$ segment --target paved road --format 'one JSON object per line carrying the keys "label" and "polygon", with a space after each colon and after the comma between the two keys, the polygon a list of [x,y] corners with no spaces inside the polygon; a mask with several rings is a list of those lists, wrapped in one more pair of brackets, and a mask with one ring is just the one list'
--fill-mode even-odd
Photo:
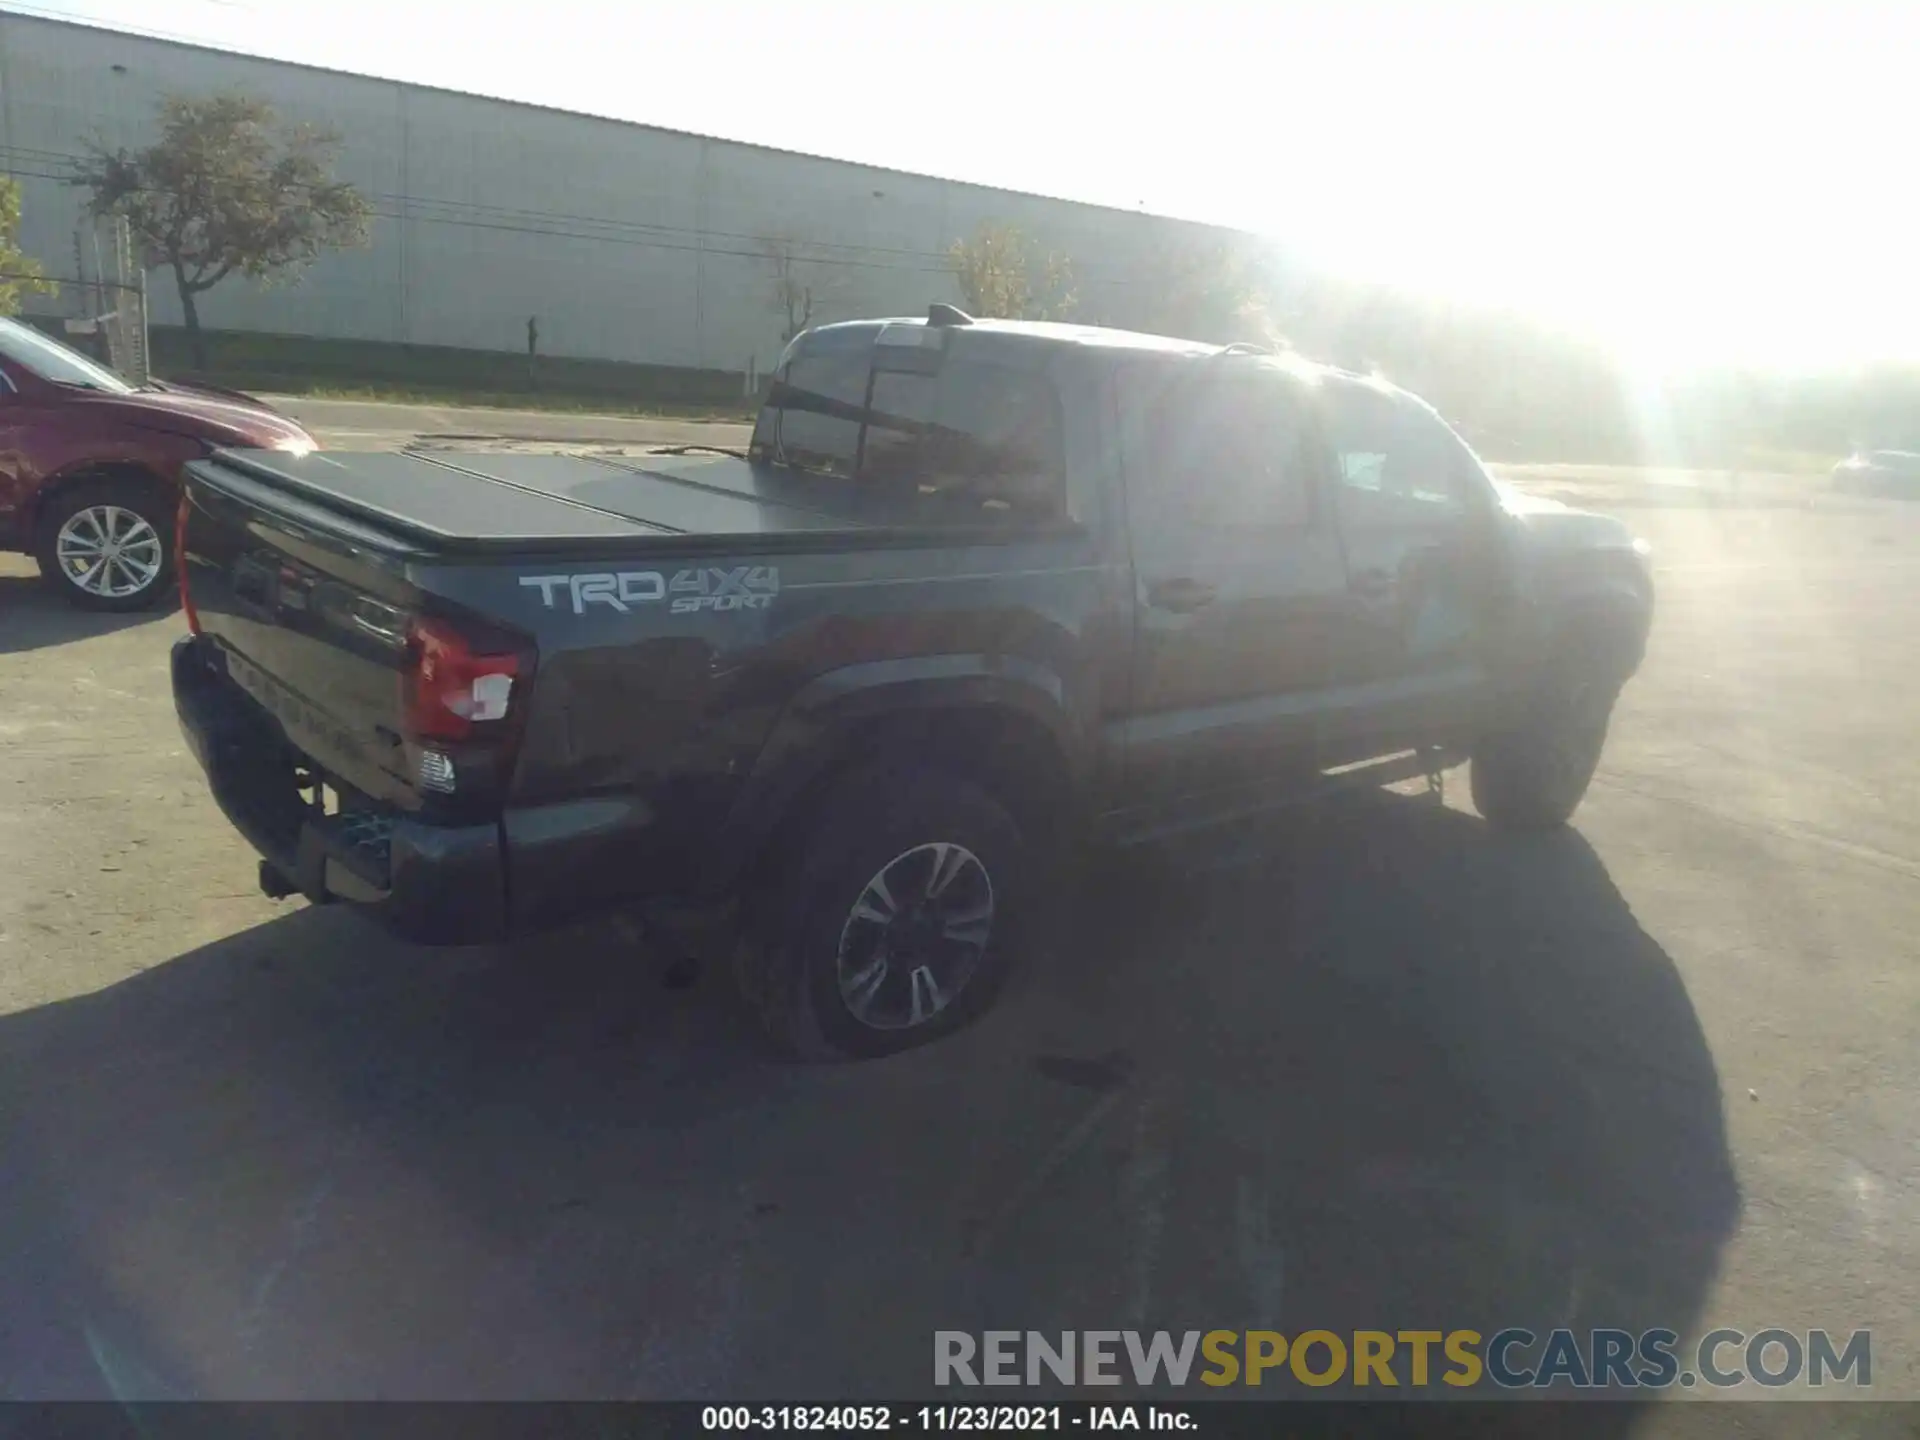
{"label": "paved road", "polygon": [[[1633,512],[1659,548],[1662,606],[1648,667],[1624,697],[1604,768],[1574,830],[1537,843],[1496,839],[1463,807],[1390,796],[1274,827],[1260,853],[1188,882],[1095,882],[1054,962],[1022,978],[988,1022],[943,1046],[875,1066],[795,1070],[768,1061],[712,976],[688,993],[660,989],[646,957],[591,930],[503,949],[421,952],[379,938],[344,915],[260,899],[249,854],[218,818],[170,720],[162,661],[176,618],[107,622],[50,608],[15,566],[0,571],[0,1395],[905,1397],[925,1388],[934,1328],[1622,1325],[1873,1328],[1876,1391],[1920,1395],[1920,1052],[1920,752],[1920,512],[1861,502],[1810,509],[1652,506]],[[1829,1411],[1743,1411],[1746,1434],[1840,1433]],[[1884,1414],[1846,1433],[1897,1433]]]}

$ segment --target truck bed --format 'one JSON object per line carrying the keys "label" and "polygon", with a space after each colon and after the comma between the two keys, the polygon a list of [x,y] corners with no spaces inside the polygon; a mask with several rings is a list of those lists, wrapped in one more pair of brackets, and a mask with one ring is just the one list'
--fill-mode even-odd
{"label": "truck bed", "polygon": [[[533,552],[625,539],[670,543],[680,537],[777,549],[834,536],[836,540],[899,543],[918,529],[949,544],[957,537],[951,516],[934,529],[925,514],[874,506],[854,484],[754,465],[728,456],[655,456],[609,457],[575,454],[388,452],[317,452],[304,457],[265,451],[225,451],[193,469],[225,490],[246,490],[249,482],[374,525],[383,532],[436,552]],[[977,526],[985,534],[1007,535],[1006,519],[986,515]]]}

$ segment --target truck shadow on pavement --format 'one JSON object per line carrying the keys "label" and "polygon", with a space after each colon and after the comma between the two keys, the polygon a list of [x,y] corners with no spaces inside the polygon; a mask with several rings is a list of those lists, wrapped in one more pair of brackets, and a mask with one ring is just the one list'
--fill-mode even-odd
{"label": "truck shadow on pavement", "polygon": [[25,652],[100,635],[167,618],[176,607],[170,596],[148,610],[123,613],[88,611],[76,607],[50,592],[37,575],[0,574],[0,655]]}
{"label": "truck shadow on pavement", "polygon": [[1690,1325],[1739,1212],[1714,1066],[1681,980],[1578,833],[1506,841],[1457,811],[1384,795],[1290,821],[1261,861],[1201,877],[1092,881],[1058,952],[1023,975],[984,1023],[940,1045],[883,1063],[800,1069],[766,1055],[717,975],[672,993],[595,930],[496,951],[427,952],[390,943],[344,914],[306,910],[172,960],[99,993],[0,1019],[0,1396],[908,1398],[931,1392],[934,1329],[1471,1329]]}

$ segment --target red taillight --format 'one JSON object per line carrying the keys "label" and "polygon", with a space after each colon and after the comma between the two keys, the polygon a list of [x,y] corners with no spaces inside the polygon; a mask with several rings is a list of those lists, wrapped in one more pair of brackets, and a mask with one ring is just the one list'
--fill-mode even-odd
{"label": "red taillight", "polygon": [[202,633],[190,593],[186,546],[190,504],[186,491],[183,485],[177,510],[174,553],[180,604],[191,634],[197,636]]}
{"label": "red taillight", "polygon": [[473,734],[475,725],[506,720],[521,672],[521,657],[515,653],[480,653],[458,629],[444,621],[415,617],[408,625],[408,665],[402,679],[405,720],[409,734],[418,739],[464,740]]}

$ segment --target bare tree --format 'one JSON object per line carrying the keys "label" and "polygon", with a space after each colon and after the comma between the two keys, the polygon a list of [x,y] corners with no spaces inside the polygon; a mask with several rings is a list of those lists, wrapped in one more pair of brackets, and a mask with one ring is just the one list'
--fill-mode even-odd
{"label": "bare tree", "polygon": [[984,222],[970,238],[955,242],[948,252],[960,287],[963,306],[971,313],[994,318],[1062,319],[1071,313],[1077,301],[1072,263],[1059,253],[1040,255],[1021,230],[1006,222]]}
{"label": "bare tree", "polygon": [[201,98],[170,96],[159,104],[160,140],[142,151],[110,150],[97,146],[74,169],[73,182],[91,191],[89,210],[96,216],[123,215],[144,247],[149,268],[167,267],[174,277],[197,366],[207,365],[196,298],[235,272],[262,281],[294,277],[325,250],[366,244],[372,210],[354,188],[331,174],[339,137],[309,126],[284,126],[268,103],[240,94]]}
{"label": "bare tree", "polygon": [[796,241],[785,235],[768,240],[761,251],[772,272],[772,282],[769,293],[770,308],[782,320],[782,344],[792,340],[811,324],[815,308],[815,289],[807,263],[796,255]]}

